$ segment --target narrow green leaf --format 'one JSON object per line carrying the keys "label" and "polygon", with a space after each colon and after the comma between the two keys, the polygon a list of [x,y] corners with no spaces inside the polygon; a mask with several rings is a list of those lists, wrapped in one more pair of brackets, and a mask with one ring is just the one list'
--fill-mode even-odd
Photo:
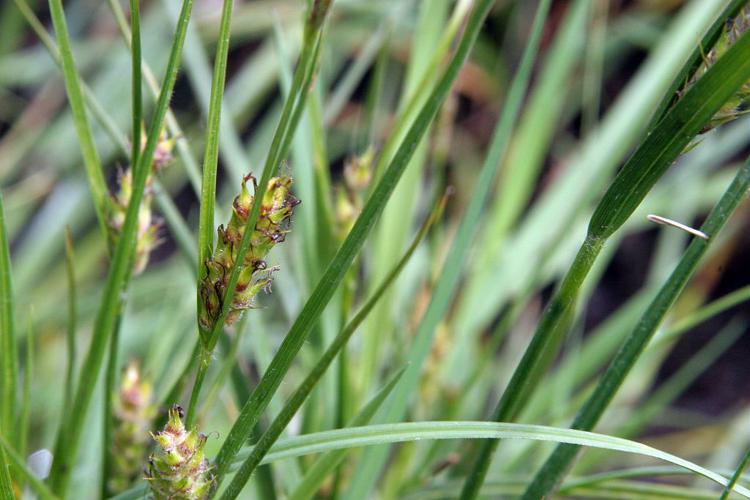
{"label": "narrow green leaf", "polygon": [[104,237],[108,237],[107,222],[110,201],[106,184],[102,171],[101,164],[94,140],[92,131],[86,113],[81,85],[73,57],[70,40],[61,0],[49,0],[50,12],[57,39],[66,89],[76,130],[79,140],[96,213],[100,228]]}
{"label": "narrow green leaf", "polygon": [[[239,246],[236,261],[240,264],[243,260],[249,246],[250,236],[259,216],[261,204],[270,178],[277,172],[281,162],[286,154],[303,109],[309,85],[316,65],[321,36],[319,29],[312,31],[306,29],[303,35],[303,48],[298,65],[295,72],[289,95],[285,102],[265,163],[262,176],[254,194],[254,202],[251,210],[247,218],[246,228]],[[200,331],[205,350],[210,351],[215,346],[234,297],[236,286],[242,266],[235,265],[229,278],[225,295],[222,302],[222,310],[211,332]],[[310,26],[309,18],[306,26]]]}
{"label": "narrow green leaf", "polygon": [[[589,398],[574,420],[571,428],[580,429],[592,429],[596,424],[610,402],[647,345],[666,314],[681,292],[711,243],[745,195],[750,185],[750,157],[740,170],[701,228],[704,233],[708,235],[710,239],[694,238],[675,269],[651,303],[630,335],[625,341],[601,379],[594,392]],[[539,471],[526,493],[525,498],[538,498],[551,490],[567,469],[577,451],[576,446],[559,446]],[[744,38],[750,42],[750,37]]]}
{"label": "narrow green leaf", "polygon": [[[684,500],[688,498],[692,500],[716,500],[716,491],[642,481],[624,480],[613,480],[605,483],[570,487],[566,487],[560,498],[587,498],[621,500]],[[481,492],[482,498],[514,498],[521,494],[524,484],[524,478],[500,478],[484,483]],[[454,480],[427,487],[406,496],[407,500],[443,500],[447,498],[455,498],[460,490],[460,483]],[[693,474],[687,470],[686,474]]]}
{"label": "narrow green leaf", "polygon": [[[208,115],[206,144],[203,163],[199,221],[197,274],[196,317],[200,318],[203,306],[201,295],[201,281],[205,278],[207,271],[206,264],[212,255],[213,249],[214,218],[219,150],[219,138],[222,106],[225,83],[230,34],[233,0],[224,0],[220,25],[219,38],[212,81]],[[198,398],[210,357],[203,353],[198,360],[198,373],[187,411],[185,424],[188,429],[192,427]]]}
{"label": "narrow green leaf", "polygon": [[[69,226],[66,226],[65,233],[65,253],[67,288],[67,312],[66,345],[66,373],[63,397],[63,401],[71,401],[74,393],[74,381],[76,353],[77,292],[75,277],[75,258],[74,254],[72,234]],[[63,418],[67,418],[67,405],[64,405]]]}
{"label": "narrow green leaf", "polygon": [[750,449],[748,449],[745,454],[742,460],[735,471],[730,480],[725,486],[723,490],[719,500],[726,500],[741,476],[744,470],[747,466],[750,461]]}
{"label": "narrow green leaf", "polygon": [[[170,198],[166,195],[161,185],[157,179],[153,179],[153,188],[156,200],[170,230],[173,234],[180,250],[193,267],[197,257],[197,253],[194,247],[194,239],[185,221]],[[89,110],[100,124],[103,130],[110,138],[115,146],[119,148],[123,154],[127,155],[129,151],[128,141],[117,125],[101,106],[93,92],[85,83],[81,82],[85,101]],[[197,172],[197,164],[178,124],[174,118],[171,111],[168,111],[166,120],[170,131],[176,142],[177,151],[185,166],[188,175],[195,190],[199,193],[200,176]],[[57,47],[33,11],[24,0],[14,0],[16,5],[55,63],[61,67],[61,59]],[[121,28],[120,16],[124,25],[124,35],[129,44],[130,32],[121,9],[116,0],[111,0],[110,5],[116,6],[114,11],[116,20]],[[144,62],[144,75],[149,85],[158,97],[159,88]]]}
{"label": "narrow green leaf", "polygon": [[483,21],[493,2],[489,0],[482,0],[477,5],[467,25],[456,52],[437,85],[425,104],[386,171],[374,189],[361,213],[346,239],[331,262],[282,343],[271,363],[245,405],[220,450],[215,462],[219,481],[228,469],[229,465],[251,433],[261,413],[265,409],[311,329],[343,279],[348,269],[364,242],[393,191],[424,133],[436,114],[452,85],[475,40]]}
{"label": "narrow green leaf", "polygon": [[659,335],[654,341],[659,344],[671,341],[685,332],[721,313],[737,305],[750,300],[750,284],[715,300],[702,307],[696,311],[686,316],[678,321],[667,330],[663,335]]}
{"label": "narrow green leaf", "polygon": [[535,86],[531,91],[509,148],[505,166],[499,175],[498,190],[488,210],[487,226],[482,244],[478,246],[478,262],[474,267],[480,275],[492,261],[492,257],[498,253],[507,233],[519,217],[530,198],[551,143],[566,101],[566,88],[581,57],[585,39],[587,13],[590,9],[591,0],[577,0],[567,10],[559,32],[556,36],[554,43],[546,53],[543,65]]}
{"label": "narrow green leaf", "polygon": [[[445,24],[444,20],[449,6],[448,1],[419,2],[419,11],[413,39],[413,46],[400,99],[398,111],[373,168],[373,179],[379,180],[421,108],[433,90],[445,61],[450,54],[458,33],[462,29],[474,2],[462,0],[455,3],[451,16]],[[406,175],[392,196],[376,229],[372,244],[374,250],[373,275],[379,278],[390,270],[391,263],[397,259],[401,248],[405,245],[413,223],[411,216],[404,216],[414,212],[417,200],[414,194],[419,191],[419,184],[427,158],[427,143],[424,139],[416,148],[411,163],[406,169]],[[362,358],[359,369],[359,387],[370,387],[377,371],[378,361],[382,353],[382,346],[392,341],[388,336],[394,329],[392,322],[392,294],[387,294],[369,318],[363,334]],[[376,185],[372,182],[370,188]]]}
{"label": "narrow green leaf", "polygon": [[693,138],[716,112],[750,77],[750,31],[741,37],[680,100],[655,127],[644,142],[622,168],[598,205],[589,224],[589,235],[594,238],[607,238],[622,225],[642,201],[653,186]]}
{"label": "narrow green leaf", "polygon": [[[211,358],[211,354],[220,336],[234,297],[236,287],[253,230],[260,214],[261,205],[270,179],[279,168],[282,160],[286,155],[303,110],[309,87],[317,63],[322,35],[322,24],[311,23],[310,18],[316,14],[315,9],[320,8],[321,2],[316,1],[309,12],[304,35],[303,50],[294,77],[291,90],[284,106],[266,161],[262,176],[253,194],[254,200],[237,252],[236,263],[231,272],[218,318],[210,331],[205,331],[199,325],[199,332],[202,348],[198,356],[198,369],[189,400],[189,407],[195,409]],[[198,296],[199,303],[198,308],[202,307]],[[218,481],[222,480],[219,474]]]}
{"label": "narrow green leaf", "polygon": [[[691,471],[673,466],[644,466],[613,470],[567,480],[560,489],[561,493],[566,493],[576,488],[590,486],[600,483],[606,483],[613,480],[622,479],[643,477],[644,478],[653,478],[667,476],[677,476],[692,475]],[[714,471],[723,475],[728,475],[728,471],[718,470]]]}
{"label": "narrow green leaf", "polygon": [[652,119],[652,125],[649,129],[654,128],[667,112],[676,102],[679,96],[679,91],[704,61],[705,55],[716,42],[719,38],[728,20],[736,16],[739,11],[747,4],[747,0],[732,0],[724,9],[707,30],[700,43],[695,49],[690,57],[679,73],[674,79],[669,90],[665,95],[658,107]]}
{"label": "narrow green leaf", "polygon": [[[347,450],[342,449],[329,452],[318,458],[308,470],[300,482],[288,496],[288,500],[306,500],[313,497],[325,480],[345,458]],[[358,427],[367,425],[400,380],[405,370],[401,368],[391,379],[360,411],[351,421],[347,427]]]}
{"label": "narrow green leaf", "polygon": [[[461,277],[465,261],[477,230],[482,211],[487,200],[501,159],[505,152],[522,103],[538,48],[544,24],[550,4],[550,0],[542,0],[537,8],[530,37],[517,72],[509,91],[507,100],[495,129],[490,147],[475,185],[473,193],[452,243],[430,302],[417,330],[416,336],[408,356],[409,364],[403,382],[396,391],[387,412],[386,421],[396,421],[402,418],[418,384],[424,363],[428,355],[436,327],[447,311]],[[347,493],[349,499],[367,497],[386,458],[387,449],[383,447],[366,451],[360,463]],[[481,26],[484,17],[475,20],[475,16],[483,15],[481,8],[486,6],[481,4],[476,7],[468,26]]]}
{"label": "narrow green leaf", "polygon": [[[230,35],[233,1],[225,0],[223,4],[215,61],[208,114],[206,144],[203,161],[199,224],[198,263],[198,279],[202,279],[206,273],[205,263],[211,255],[213,250],[214,216],[216,192],[216,181],[219,151],[219,127],[221,116],[222,103],[225,84]],[[200,310],[202,302],[198,293],[197,303]]]}
{"label": "narrow green leaf", "polygon": [[679,369],[660,384],[628,419],[617,431],[617,435],[628,438],[637,436],[650,422],[688,389],[698,377],[702,376],[738,339],[744,332],[744,326],[741,322],[733,321],[716,332],[713,337],[685,362]]}
{"label": "narrow green leaf", "polygon": [[14,450],[9,446],[5,447],[5,441],[2,432],[2,427],[0,427],[0,440],[2,440],[2,447],[0,447],[0,498],[10,500],[14,499],[15,497],[12,486],[10,475],[10,464],[6,457],[7,457],[6,449],[11,452]]}
{"label": "narrow green leaf", "polygon": [[[626,163],[609,188],[593,214],[586,238],[575,260],[546,309],[534,335],[495,410],[493,421],[512,421],[522,410],[568,331],[564,324],[565,317],[573,312],[579,289],[607,238],[626,221],[656,182],[702,127],[750,76],[750,33],[746,33],[684,96],[645,139]],[[498,443],[490,441],[482,445],[479,459],[467,481],[466,498],[475,497]]]}
{"label": "narrow green leaf", "polygon": [[[439,439],[523,439],[539,441],[565,443],[645,456],[665,461],[705,477],[723,486],[730,482],[721,475],[679,457],[637,442],[607,435],[583,431],[544,426],[508,423],[460,421],[438,421],[436,422],[414,422],[353,427],[299,436],[280,441],[266,457],[263,463],[334,450],[347,449],[381,444]],[[750,489],[737,485],[734,491],[750,499]]]}
{"label": "narrow green leaf", "polygon": [[133,144],[131,154],[131,165],[137,165],[141,146],[141,125],[143,117],[142,88],[142,75],[140,14],[140,0],[130,0],[131,30],[131,64],[132,80],[131,84],[132,92],[132,129],[131,140]]}
{"label": "narrow green leaf", "polygon": [[86,415],[101,367],[106,349],[115,326],[122,299],[122,290],[130,271],[131,256],[135,246],[138,215],[151,162],[177,76],[182,48],[192,8],[192,0],[184,0],[169,59],[162,89],[150,127],[145,147],[138,164],[135,168],[132,193],[121,235],[115,249],[98,313],[95,320],[93,339],[83,366],[70,416],[61,427],[57,438],[50,480],[53,491],[64,494],[67,489],[79,446]]}
{"label": "narrow green leaf", "polygon": [[[201,182],[198,163],[185,135],[172,110],[168,109],[165,120],[171,136],[175,141],[176,150],[182,161],[191,185],[195,192],[199,195]],[[132,34],[121,6],[118,0],[108,0],[108,4],[112,12],[119,31],[127,47],[132,51]],[[145,60],[142,60],[142,74],[154,98],[158,99],[161,89],[151,69]],[[91,100],[87,92],[87,100]],[[190,261],[195,263],[195,257]]]}
{"label": "narrow green leaf", "polygon": [[[134,168],[139,162],[139,157],[142,145],[141,133],[141,126],[143,119],[142,84],[141,30],[140,25],[140,0],[130,0],[131,35],[130,39],[131,59],[131,99],[132,103],[131,134],[131,164]],[[120,314],[110,341],[108,359],[105,378],[103,402],[103,439],[100,482],[102,498],[109,494],[108,485],[108,474],[111,469],[114,458],[112,446],[114,433],[113,406],[113,400],[117,378],[118,364],[119,334],[122,318]],[[127,284],[123,284],[123,290],[127,290]]]}
{"label": "narrow green leaf", "polygon": [[29,314],[26,338],[26,353],[24,367],[22,394],[22,401],[18,421],[18,437],[16,450],[17,449],[20,456],[26,456],[27,452],[28,438],[30,427],[31,397],[31,385],[33,377],[34,355],[34,343],[33,324],[31,314]]}
{"label": "narrow green leaf", "polygon": [[17,350],[14,323],[14,306],[12,276],[10,253],[10,244],[6,228],[5,214],[2,194],[0,191],[0,345],[2,365],[0,388],[0,427],[7,431],[15,427],[16,392],[17,370]]}
{"label": "narrow green leaf", "polygon": [[[190,26],[188,32],[185,46],[184,61],[185,75],[190,82],[195,100],[204,117],[208,118],[211,96],[213,73],[209,56],[205,49],[200,30],[195,26]],[[230,179],[240,179],[247,173],[248,163],[240,135],[234,125],[233,110],[223,104],[219,126],[219,147],[223,165]],[[175,2],[168,0],[161,0],[162,10],[167,13],[169,18],[176,20],[178,13]],[[200,187],[198,192],[200,196]]]}
{"label": "narrow green leaf", "polygon": [[448,196],[444,196],[435,206],[429,216],[420,229],[406,252],[357,314],[339,333],[305,379],[289,399],[282,410],[256,444],[252,452],[244,462],[221,498],[234,499],[241,491],[255,469],[297,412],[336,357],[344,348],[353,335],[384,294],[398,277],[414,253],[431,226],[441,216]]}

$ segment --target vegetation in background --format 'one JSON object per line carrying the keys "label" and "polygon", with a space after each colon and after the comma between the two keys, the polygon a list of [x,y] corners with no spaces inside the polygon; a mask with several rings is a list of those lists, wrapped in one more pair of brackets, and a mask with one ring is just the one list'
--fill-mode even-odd
{"label": "vegetation in background", "polygon": [[[750,277],[741,259],[747,250],[750,126],[750,9],[746,0],[635,1],[365,0],[154,1],[14,0],[0,10],[0,498],[262,498],[512,498],[750,498],[743,365]],[[700,230],[685,233],[678,224],[654,226],[650,213]]]}

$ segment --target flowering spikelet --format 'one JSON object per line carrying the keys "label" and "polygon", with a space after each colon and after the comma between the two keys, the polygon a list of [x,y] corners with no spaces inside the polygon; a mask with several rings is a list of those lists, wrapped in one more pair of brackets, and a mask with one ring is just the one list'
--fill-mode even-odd
{"label": "flowering spikelet", "polygon": [[365,153],[348,161],[344,167],[344,183],[336,191],[335,209],[338,237],[342,242],[348,234],[362,209],[364,193],[371,181],[372,175],[372,164],[375,154],[374,149],[369,148]]}
{"label": "flowering spikelet", "polygon": [[[149,175],[146,182],[146,186],[143,199],[139,208],[136,250],[134,258],[133,274],[137,275],[144,270],[148,262],[151,251],[159,245],[160,241],[157,236],[159,224],[153,217],[151,209],[152,196],[151,191],[152,175],[158,172],[168,164],[172,157],[171,152],[174,145],[174,139],[169,139],[164,130],[161,135],[154,154]],[[115,246],[123,227],[128,205],[132,195],[132,169],[129,168],[119,174],[118,181],[119,187],[118,192],[111,196],[111,212],[109,217],[110,243]],[[145,141],[145,135],[142,139],[142,146]]]}
{"label": "flowering spikelet", "polygon": [[[722,33],[713,47],[705,56],[702,64],[688,83],[686,88],[690,87],[725,53],[750,26],[750,7],[745,7],[738,12],[737,16],[730,20],[724,27]],[[748,112],[750,107],[750,81],[748,81],[728,100],[706,125],[702,132],[706,132],[724,123],[731,121]]]}
{"label": "flowering spikelet", "polygon": [[157,444],[157,448],[150,458],[146,476],[153,497],[157,500],[197,500],[207,498],[213,483],[211,469],[204,455],[204,447],[207,439],[205,435],[198,433],[195,428],[187,432],[182,421],[183,409],[175,404],[169,411],[169,419],[163,430],[152,436]]}
{"label": "flowering spikelet", "polygon": [[[230,324],[237,320],[243,311],[252,307],[254,297],[259,291],[268,289],[272,280],[272,274],[277,268],[268,268],[264,258],[274,245],[284,241],[288,223],[292,216],[294,207],[300,202],[289,192],[292,182],[291,176],[278,176],[270,179],[262,201],[260,212],[245,255],[230,310],[225,323]],[[255,192],[257,187],[254,177],[248,176],[243,180],[240,194],[234,199],[231,219],[225,228],[222,224],[218,229],[218,240],[212,258],[206,262],[206,274],[201,283],[202,306],[199,318],[201,328],[205,331],[211,331],[220,314],[222,303],[228,284],[231,272],[236,262],[239,248],[254,200],[254,195],[248,190],[247,181],[252,180]]]}
{"label": "flowering spikelet", "polygon": [[124,370],[120,390],[114,408],[114,421],[112,464],[108,479],[108,487],[112,493],[118,493],[124,491],[139,474],[146,454],[151,423],[155,415],[155,408],[153,404],[153,389],[150,382],[142,380],[139,368],[136,362],[130,362]]}

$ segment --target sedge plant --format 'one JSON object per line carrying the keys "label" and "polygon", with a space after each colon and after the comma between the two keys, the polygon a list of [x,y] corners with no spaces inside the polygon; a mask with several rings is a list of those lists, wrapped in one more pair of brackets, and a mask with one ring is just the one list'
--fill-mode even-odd
{"label": "sedge plant", "polygon": [[81,0],[16,0],[0,7],[0,434],[0,498],[232,499],[319,498],[749,498],[747,412],[740,385],[718,383],[716,373],[741,376],[743,366],[732,359],[745,345],[750,276],[745,268],[750,132],[750,39],[747,1],[731,0],[641,3],[463,0],[218,2],[211,8],[190,1],[108,1],[98,10]]}

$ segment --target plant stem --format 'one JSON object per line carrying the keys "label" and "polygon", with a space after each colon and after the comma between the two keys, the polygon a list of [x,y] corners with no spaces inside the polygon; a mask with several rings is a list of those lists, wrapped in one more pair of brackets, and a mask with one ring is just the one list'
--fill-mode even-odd
{"label": "plant stem", "polygon": [[[552,361],[552,357],[544,353],[555,353],[564,336],[567,324],[571,318],[580,287],[591,268],[603,245],[603,240],[593,239],[589,237],[580,248],[572,265],[544,312],[536,332],[525,352],[493,414],[493,421],[502,422],[511,421],[516,418],[528,396],[533,390],[547,365]],[[474,498],[478,495],[499,441],[489,440],[482,443],[479,455],[462,489],[461,498],[466,499]]]}
{"label": "plant stem", "polygon": [[83,157],[83,161],[88,178],[98,222],[105,239],[108,235],[107,222],[110,202],[106,183],[102,172],[101,163],[95,144],[92,131],[85,110],[83,98],[83,93],[73,57],[70,40],[61,0],[49,0],[50,13],[57,39],[66,89]]}
{"label": "plant stem", "polygon": [[[675,269],[647,309],[612,361],[596,388],[576,417],[571,428],[582,430],[588,430],[594,427],[621,385],[625,378],[637,361],[665,316],[684,288],[711,243],[715,240],[718,233],[743,198],[750,185],[750,157],[740,170],[701,228],[704,233],[709,235],[710,239],[694,238]],[[539,498],[551,490],[567,469],[578,450],[577,446],[565,445],[558,447],[539,471],[524,495],[525,500]]]}
{"label": "plant stem", "polygon": [[735,471],[730,480],[727,484],[722,492],[721,496],[719,500],[724,500],[728,499],[730,494],[750,461],[750,449],[748,449],[745,454],[742,460]]}
{"label": "plant stem", "polygon": [[448,196],[443,196],[433,209],[430,215],[424,223],[405,253],[361,309],[349,323],[342,329],[299,387],[289,399],[282,410],[253,448],[253,450],[243,463],[225,492],[221,499],[230,500],[238,495],[256,468],[302,405],[338,354],[342,352],[353,335],[387,290],[394,282],[404,268],[433,223],[441,216]]}
{"label": "plant stem", "polygon": [[198,270],[197,317],[199,317],[203,306],[200,293],[200,282],[207,274],[206,262],[210,258],[213,251],[214,219],[217,174],[219,150],[219,140],[221,113],[229,46],[233,0],[224,0],[223,5],[219,31],[219,41],[217,46],[216,57],[212,81],[207,123],[207,137],[203,163],[200,202],[198,254],[197,266]]}
{"label": "plant stem", "polygon": [[16,390],[18,374],[16,336],[15,336],[13,287],[11,269],[10,244],[5,217],[5,210],[2,194],[0,191],[0,355],[2,361],[0,371],[0,429],[11,429],[15,428]]}
{"label": "plant stem", "polygon": [[200,394],[200,390],[204,382],[207,370],[211,362],[211,352],[202,346],[200,349],[198,363],[198,370],[191,394],[188,407],[186,414],[185,426],[189,429],[193,426],[198,399]]}
{"label": "plant stem", "polygon": [[[192,0],[183,0],[182,7],[167,67],[163,86],[149,130],[145,148],[134,171],[132,192],[121,234],[116,246],[94,326],[93,339],[83,366],[69,418],[60,426],[54,450],[54,459],[50,475],[50,483],[54,492],[64,497],[67,490],[79,447],[87,412],[110,337],[114,329],[123,298],[122,291],[132,268],[132,256],[137,236],[138,216],[151,163],[173,88],[176,81],[185,36],[193,5]],[[61,0],[50,0],[57,11],[56,16],[62,18]]]}

